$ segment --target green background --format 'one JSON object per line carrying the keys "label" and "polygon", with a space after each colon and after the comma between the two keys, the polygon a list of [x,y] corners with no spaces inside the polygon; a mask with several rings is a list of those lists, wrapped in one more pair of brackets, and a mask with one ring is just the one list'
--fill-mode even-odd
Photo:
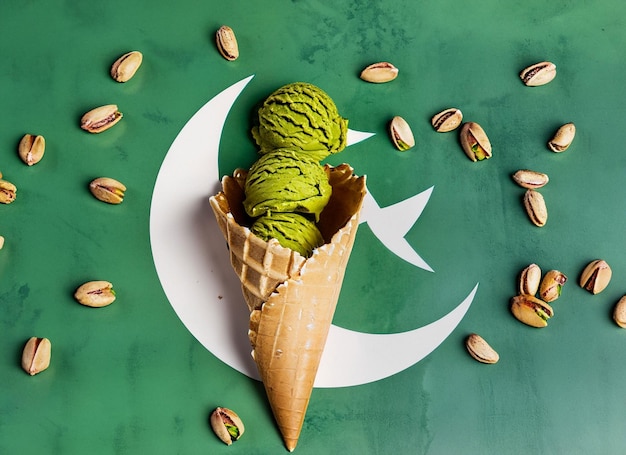
{"label": "green background", "polygon": [[[396,258],[362,224],[355,244],[334,323],[364,332],[391,333],[420,327],[450,312],[478,282],[478,294],[463,321],[443,344],[420,363],[392,377],[365,386],[314,390],[296,453],[421,454],[622,453],[626,444],[625,332],[611,321],[612,307],[626,291],[624,179],[626,172],[625,86],[626,3],[610,1],[402,1],[127,1],[87,2],[37,0],[5,2],[0,7],[0,172],[19,188],[15,203],[0,207],[0,234],[7,240],[0,254],[0,454],[263,453],[285,453],[260,384],[229,368],[200,345],[178,319],[161,288],[152,259],[149,232],[151,194],[161,162],[184,123],[215,94],[249,75],[256,75],[229,114],[220,149],[220,175],[253,162],[256,150],[248,134],[253,107],[278,86],[302,79],[328,91],[353,129],[376,132],[376,136],[333,157],[331,163],[349,162],[359,174],[367,174],[369,189],[383,207],[435,186],[430,202],[406,238],[436,272],[426,272]],[[532,329],[512,318],[508,306],[520,270],[534,261],[544,270],[559,269],[569,277],[548,328]],[[456,133],[436,134],[429,124],[432,115],[452,105],[483,126],[493,145],[493,159],[473,164],[461,152]],[[546,227],[531,225],[520,202],[523,192],[509,176],[521,167],[546,172],[551,181],[542,191],[550,214]],[[209,412],[218,405],[235,409],[247,425],[244,437],[228,449],[207,426]],[[79,306],[71,297],[76,286],[93,278],[113,281],[119,297],[112,306],[97,310]],[[19,368],[22,346],[31,335],[52,340],[52,366],[33,378]],[[79,117],[92,107],[116,102],[125,118],[109,132],[91,136],[78,128]],[[583,266],[600,257],[613,267],[613,280],[604,292],[594,297],[576,285]],[[87,189],[88,182],[99,175],[117,178],[129,187],[124,203],[114,207],[95,200]],[[145,61],[133,80],[116,84],[107,74],[112,61],[129,50],[141,50]],[[558,75],[544,87],[526,88],[517,77],[520,69],[544,59],[556,63]],[[394,150],[385,130],[393,115],[402,115],[412,126],[417,146],[404,153]],[[479,332],[501,355],[498,365],[481,365],[467,355],[463,343],[468,333]],[[44,134],[47,144],[44,160],[29,168],[17,156],[17,144],[24,133]],[[357,78],[363,66],[388,60],[400,69],[399,77],[390,84],[370,85]],[[241,57],[229,63],[217,53],[212,35],[224,23],[236,30]],[[571,149],[561,154],[550,153],[545,144],[559,125],[573,121],[578,131]]]}

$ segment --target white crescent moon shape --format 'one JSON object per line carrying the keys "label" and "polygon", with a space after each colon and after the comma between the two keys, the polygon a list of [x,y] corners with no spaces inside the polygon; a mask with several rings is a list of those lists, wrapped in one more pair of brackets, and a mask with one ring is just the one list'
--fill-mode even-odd
{"label": "white crescent moon shape", "polygon": [[[240,283],[231,268],[227,249],[208,202],[208,197],[219,190],[218,154],[221,135],[228,113],[239,95],[254,76],[252,75],[234,84],[214,97],[192,116],[174,140],[160,168],[152,196],[150,218],[150,238],[155,267],[164,291],[178,317],[197,340],[216,357],[236,370],[255,379],[259,378],[256,367],[250,355],[250,344],[247,336],[249,313],[241,295]],[[405,369],[422,359],[443,342],[460,322],[470,305],[476,292],[476,286],[462,303],[444,317],[424,327],[401,333],[380,335],[363,333],[332,326],[315,383],[315,387],[341,387],[362,384],[388,377]]]}
{"label": "white crescent moon shape", "polygon": [[372,334],[348,330],[332,324],[315,382],[315,387],[338,387],[360,385],[386,378],[406,369],[420,361],[438,347],[454,330],[470,307],[478,287],[477,283],[468,296],[452,311],[438,320],[427,325],[410,331],[390,334]]}

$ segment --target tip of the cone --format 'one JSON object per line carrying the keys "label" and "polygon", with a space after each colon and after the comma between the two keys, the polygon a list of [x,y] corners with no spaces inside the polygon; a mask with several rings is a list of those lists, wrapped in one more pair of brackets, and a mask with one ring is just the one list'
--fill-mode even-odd
{"label": "tip of the cone", "polygon": [[288,440],[285,440],[285,445],[289,452],[293,452],[296,447],[298,440],[296,439],[292,439]]}

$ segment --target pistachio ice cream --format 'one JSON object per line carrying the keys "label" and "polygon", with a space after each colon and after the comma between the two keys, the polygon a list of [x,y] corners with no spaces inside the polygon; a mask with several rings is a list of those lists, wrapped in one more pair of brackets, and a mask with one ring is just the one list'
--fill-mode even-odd
{"label": "pistachio ice cream", "polygon": [[264,102],[258,113],[258,125],[253,127],[252,134],[260,149],[261,154],[267,153],[278,148],[289,148],[309,154],[319,161],[331,154],[337,153],[345,148],[347,140],[347,127],[348,121],[340,116],[333,100],[322,90],[314,85],[307,83],[297,82],[283,86],[270,95]]}
{"label": "pistachio ice cream", "polygon": [[275,214],[258,217],[250,228],[252,233],[268,242],[272,238],[277,239],[281,246],[294,250],[304,257],[309,257],[314,249],[322,245],[324,240],[319,230],[314,222],[305,216],[297,213],[273,213]]}
{"label": "pistachio ice cream", "polygon": [[289,149],[279,149],[261,156],[259,160],[253,164],[248,173],[244,187],[245,197],[243,204],[247,214],[253,218],[268,214],[294,212],[305,214],[311,214],[317,219],[330,198],[332,189],[328,181],[328,177],[322,166],[316,160]]}

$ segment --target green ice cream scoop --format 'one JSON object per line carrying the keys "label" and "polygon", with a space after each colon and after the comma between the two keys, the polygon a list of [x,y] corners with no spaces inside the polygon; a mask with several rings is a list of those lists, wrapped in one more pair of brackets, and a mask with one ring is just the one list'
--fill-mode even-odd
{"label": "green ice cream scoop", "polygon": [[270,213],[278,213],[295,212],[315,215],[315,219],[319,220],[319,215],[329,200],[332,190],[328,180],[328,176],[319,162],[309,157],[287,149],[279,149],[261,156],[252,166],[248,173],[244,187],[245,197],[243,204],[244,208],[248,215],[254,218]]}
{"label": "green ice cream scoop", "polygon": [[271,238],[277,239],[281,246],[291,249],[299,253],[304,257],[309,257],[314,249],[324,244],[324,240],[320,232],[314,222],[304,216],[297,213],[277,213],[260,217],[254,222],[250,228],[251,232],[268,242]]}
{"label": "green ice cream scoop", "polygon": [[347,140],[348,121],[340,116],[333,100],[322,90],[316,86],[308,83],[297,82],[283,86],[270,95],[264,102],[258,113],[259,125],[252,127],[252,134],[260,149],[261,154],[267,153],[278,148],[288,148],[303,152],[314,157],[318,162],[330,155],[339,152],[345,148]]}

